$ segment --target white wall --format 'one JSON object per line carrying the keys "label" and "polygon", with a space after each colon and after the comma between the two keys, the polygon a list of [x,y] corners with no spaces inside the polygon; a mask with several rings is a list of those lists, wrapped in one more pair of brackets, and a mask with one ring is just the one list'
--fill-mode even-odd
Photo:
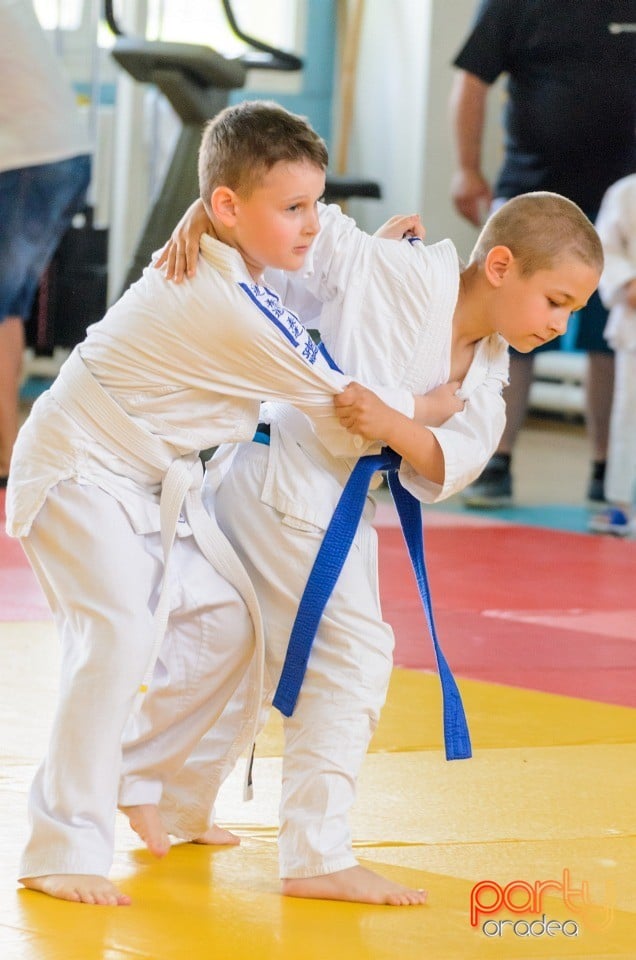
{"label": "white wall", "polygon": [[[451,64],[469,27],[477,0],[366,0],[362,34],[349,171],[380,181],[383,191],[382,201],[352,201],[349,210],[366,229],[372,229],[393,213],[417,210],[422,214],[431,242],[450,235],[463,255],[468,256],[477,232],[455,213],[449,196],[450,180],[454,164],[448,109],[449,94],[454,71]],[[494,90],[489,99],[489,113],[484,149],[484,169],[491,177],[496,172],[501,154],[499,120],[502,96]]]}

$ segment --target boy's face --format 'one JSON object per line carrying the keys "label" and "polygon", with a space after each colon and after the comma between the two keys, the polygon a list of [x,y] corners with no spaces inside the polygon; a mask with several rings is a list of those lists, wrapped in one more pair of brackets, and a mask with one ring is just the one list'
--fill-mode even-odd
{"label": "boy's face", "polygon": [[319,229],[317,202],[323,195],[325,187],[325,173],[321,168],[307,161],[276,163],[246,198],[236,193],[235,218],[233,230],[234,245],[239,249],[252,275],[257,279],[267,266],[292,271],[302,268],[308,250]]}
{"label": "boy's face", "polygon": [[569,258],[549,269],[542,269],[528,276],[522,276],[514,262],[506,278],[506,282],[497,290],[494,328],[519,352],[526,353],[566,332],[570,315],[584,306],[598,285],[600,276],[598,270],[576,259]]}

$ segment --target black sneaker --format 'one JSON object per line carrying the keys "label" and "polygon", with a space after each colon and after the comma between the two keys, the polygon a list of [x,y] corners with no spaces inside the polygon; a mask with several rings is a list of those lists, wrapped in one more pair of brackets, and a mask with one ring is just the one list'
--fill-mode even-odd
{"label": "black sneaker", "polygon": [[606,466],[605,461],[594,461],[592,465],[592,473],[588,484],[587,493],[587,499],[593,503],[605,503],[606,501],[604,486]]}
{"label": "black sneaker", "polygon": [[509,455],[495,454],[491,459],[478,479],[464,490],[462,495],[465,505],[481,508],[491,508],[509,505],[512,501],[512,478],[510,468],[510,459]]}

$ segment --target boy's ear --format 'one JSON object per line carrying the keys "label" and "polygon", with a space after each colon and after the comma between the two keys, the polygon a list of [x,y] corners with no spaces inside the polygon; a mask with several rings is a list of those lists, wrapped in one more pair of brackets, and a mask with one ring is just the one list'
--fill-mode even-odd
{"label": "boy's ear", "polygon": [[507,246],[501,245],[497,245],[489,250],[484,263],[484,269],[487,277],[493,286],[500,286],[514,262],[514,257],[511,251]]}
{"label": "boy's ear", "polygon": [[213,216],[217,218],[220,222],[229,227],[234,226],[236,220],[237,206],[237,196],[233,190],[225,186],[219,186],[214,189],[211,196],[210,205]]}

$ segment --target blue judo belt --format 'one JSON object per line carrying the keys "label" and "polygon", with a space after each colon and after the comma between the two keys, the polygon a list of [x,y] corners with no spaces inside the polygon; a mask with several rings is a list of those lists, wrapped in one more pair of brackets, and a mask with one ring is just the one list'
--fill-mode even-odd
{"label": "blue judo belt", "polygon": [[273,702],[284,716],[291,716],[297,700],[306,669],[312,644],[325,608],[350,549],[362,514],[371,477],[378,470],[387,471],[390,489],[397,509],[432,639],[442,688],[445,750],[447,760],[464,759],[472,755],[470,737],[460,692],[438,640],[433,614],[424,556],[420,503],[401,485],[397,472],[402,458],[388,447],[379,454],[360,458],[347,482],[326,532],[303,593],[291,634],[282,672]]}
{"label": "blue judo belt", "polygon": [[[273,703],[284,716],[292,716],[306,670],[312,644],[325,608],[350,550],[365,504],[371,477],[377,471],[387,471],[390,488],[398,513],[432,640],[442,689],[445,751],[447,760],[464,759],[472,755],[470,736],[460,692],[438,640],[434,619],[425,562],[420,503],[401,484],[398,475],[401,457],[386,446],[379,454],[361,457],[354,468],[342,493],[324,537],[307,582],[293,626],[283,667]],[[260,426],[254,440],[263,443],[269,443],[268,431]]]}

